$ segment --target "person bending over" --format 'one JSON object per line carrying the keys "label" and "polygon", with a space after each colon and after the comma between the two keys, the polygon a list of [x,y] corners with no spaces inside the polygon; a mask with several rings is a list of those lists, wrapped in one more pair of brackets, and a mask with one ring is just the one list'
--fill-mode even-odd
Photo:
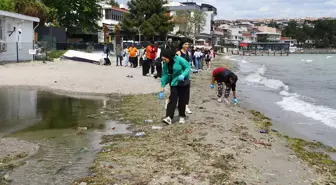
{"label": "person bending over", "polygon": [[159,99],[164,99],[164,89],[167,84],[171,85],[170,86],[170,92],[169,101],[166,112],[166,118],[163,119],[163,122],[169,125],[172,124],[172,121],[177,104],[178,102],[178,109],[180,118],[179,123],[185,123],[186,111],[186,105],[189,99],[190,79],[190,66],[189,62],[182,57],[177,55],[169,50],[163,50],[161,53],[161,57],[163,62],[161,82],[161,87],[162,89],[159,95]]}
{"label": "person bending over", "polygon": [[231,70],[221,67],[214,69],[212,73],[212,78],[210,86],[213,90],[215,81],[217,82],[218,88],[218,95],[217,93],[218,98],[218,102],[222,102],[223,88],[223,82],[226,86],[224,96],[225,100],[228,104],[228,99],[231,89],[232,89],[234,101],[234,104],[238,104],[238,102],[236,94],[236,84],[238,80],[238,78]]}

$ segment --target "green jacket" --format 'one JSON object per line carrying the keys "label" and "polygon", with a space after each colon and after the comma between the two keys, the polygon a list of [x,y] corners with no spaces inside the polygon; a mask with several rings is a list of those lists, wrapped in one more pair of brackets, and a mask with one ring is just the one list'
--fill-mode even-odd
{"label": "green jacket", "polygon": [[162,68],[161,87],[164,88],[169,82],[170,84],[170,86],[177,86],[179,81],[178,77],[182,74],[186,77],[184,78],[190,80],[190,69],[191,69],[190,65],[184,58],[179,56],[175,56],[174,58],[173,73],[172,75],[168,73],[168,64],[166,63],[164,63]]}

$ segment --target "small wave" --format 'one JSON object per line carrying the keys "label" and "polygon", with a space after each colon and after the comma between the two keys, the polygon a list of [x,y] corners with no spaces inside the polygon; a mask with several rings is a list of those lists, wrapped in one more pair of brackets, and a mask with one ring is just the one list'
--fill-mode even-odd
{"label": "small wave", "polygon": [[280,95],[288,97],[292,96],[298,98],[306,100],[313,102],[317,101],[313,98],[301,95],[296,93],[292,93],[288,91],[284,90],[283,90],[279,92]]}
{"label": "small wave", "polygon": [[285,97],[280,101],[276,103],[282,108],[282,109],[293,112],[298,113],[306,117],[319,121],[328,126],[336,128],[336,110],[325,106],[321,106],[312,104],[304,101],[294,96],[288,96],[290,97]]}
{"label": "small wave", "polygon": [[263,76],[267,70],[266,66],[264,64],[262,67],[257,70],[258,71],[254,73],[249,75],[244,79],[248,82],[249,82],[257,84],[263,85],[268,88],[278,90],[283,90],[288,91],[289,89],[289,87],[281,81],[279,80],[273,79],[269,79]]}
{"label": "small wave", "polygon": [[327,56],[326,59],[333,58],[335,56]]}
{"label": "small wave", "polygon": [[305,60],[306,63],[310,63],[314,61],[315,60]]}

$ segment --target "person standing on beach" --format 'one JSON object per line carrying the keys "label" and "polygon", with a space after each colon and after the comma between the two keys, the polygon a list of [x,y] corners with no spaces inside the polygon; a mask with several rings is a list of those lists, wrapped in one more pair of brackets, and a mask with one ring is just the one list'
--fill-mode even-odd
{"label": "person standing on beach", "polygon": [[196,50],[194,54],[196,69],[198,72],[201,68],[201,60],[202,54],[199,48],[196,48]]}
{"label": "person standing on beach", "polygon": [[[189,48],[189,42],[186,40],[181,40],[180,43],[180,47],[179,45],[180,50],[176,52],[176,55],[180,56],[189,62],[189,63],[192,62],[191,59],[192,58],[189,51],[188,52]],[[191,114],[192,114],[192,111],[190,110],[188,104],[189,106],[190,92],[190,87],[189,85],[188,94],[188,98],[186,104],[186,109],[185,107],[186,113]]]}
{"label": "person standing on beach", "polygon": [[157,78],[161,78],[162,74],[162,65],[161,52],[162,48],[161,50],[161,46],[159,43],[158,46],[156,56],[154,63],[155,63],[155,66],[157,73],[156,75],[154,75],[155,80]]}
{"label": "person standing on beach", "polygon": [[124,50],[123,52],[125,53],[123,55],[125,59],[125,67],[129,66],[128,65],[129,59],[129,50],[128,52],[129,46],[127,46]]}
{"label": "person standing on beach", "polygon": [[116,49],[116,66],[119,66],[119,62],[121,67],[122,66],[122,62],[123,58],[122,53],[122,49],[120,45],[121,44],[117,44]]}
{"label": "person standing on beach", "polygon": [[218,92],[217,97],[218,95],[218,102],[222,102],[223,88],[223,82],[225,85],[226,86],[224,95],[225,99],[226,102],[229,103],[228,98],[230,94],[231,88],[232,90],[234,100],[234,104],[238,104],[238,102],[236,94],[236,84],[238,80],[238,78],[231,70],[221,67],[218,68],[216,68],[212,73],[212,78],[210,86],[211,90],[212,88],[213,90],[215,81],[217,82],[218,88]]}
{"label": "person standing on beach", "polygon": [[138,66],[137,57],[138,50],[137,49],[134,45],[133,43],[130,48],[129,46],[128,53],[129,51],[129,60],[133,68],[136,68]]}
{"label": "person standing on beach", "polygon": [[161,87],[162,89],[159,95],[159,99],[164,99],[164,89],[167,84],[171,85],[170,86],[170,94],[169,101],[166,112],[166,118],[163,119],[163,122],[169,125],[172,124],[172,121],[177,104],[178,102],[178,109],[180,118],[178,122],[182,124],[185,123],[186,111],[186,104],[189,99],[190,85],[190,66],[189,62],[182,57],[177,55],[169,50],[163,50],[161,53],[161,58],[164,62],[163,67],[161,81]]}
{"label": "person standing on beach", "polygon": [[[154,61],[156,56],[157,48],[154,44],[154,41],[152,41],[149,43],[151,44],[146,47],[146,51],[147,65],[149,65],[150,69],[151,75],[154,76],[155,68]],[[149,70],[149,68],[147,69]],[[149,73],[149,71],[147,72]]]}
{"label": "person standing on beach", "polygon": [[204,59],[206,63],[207,67],[207,70],[210,70],[211,66],[211,58],[212,60],[211,52],[209,50],[205,50],[205,55]]}

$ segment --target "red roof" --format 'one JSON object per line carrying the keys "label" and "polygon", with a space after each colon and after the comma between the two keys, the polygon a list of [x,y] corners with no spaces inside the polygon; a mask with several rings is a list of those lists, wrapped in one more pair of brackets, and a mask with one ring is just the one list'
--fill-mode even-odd
{"label": "red roof", "polygon": [[129,10],[123,8],[115,7],[117,6],[112,6],[112,9],[115,10],[127,13],[129,13]]}
{"label": "red roof", "polygon": [[291,40],[291,37],[281,37],[281,40]]}
{"label": "red roof", "polygon": [[253,36],[252,35],[251,33],[243,33],[242,36],[249,37]]}

